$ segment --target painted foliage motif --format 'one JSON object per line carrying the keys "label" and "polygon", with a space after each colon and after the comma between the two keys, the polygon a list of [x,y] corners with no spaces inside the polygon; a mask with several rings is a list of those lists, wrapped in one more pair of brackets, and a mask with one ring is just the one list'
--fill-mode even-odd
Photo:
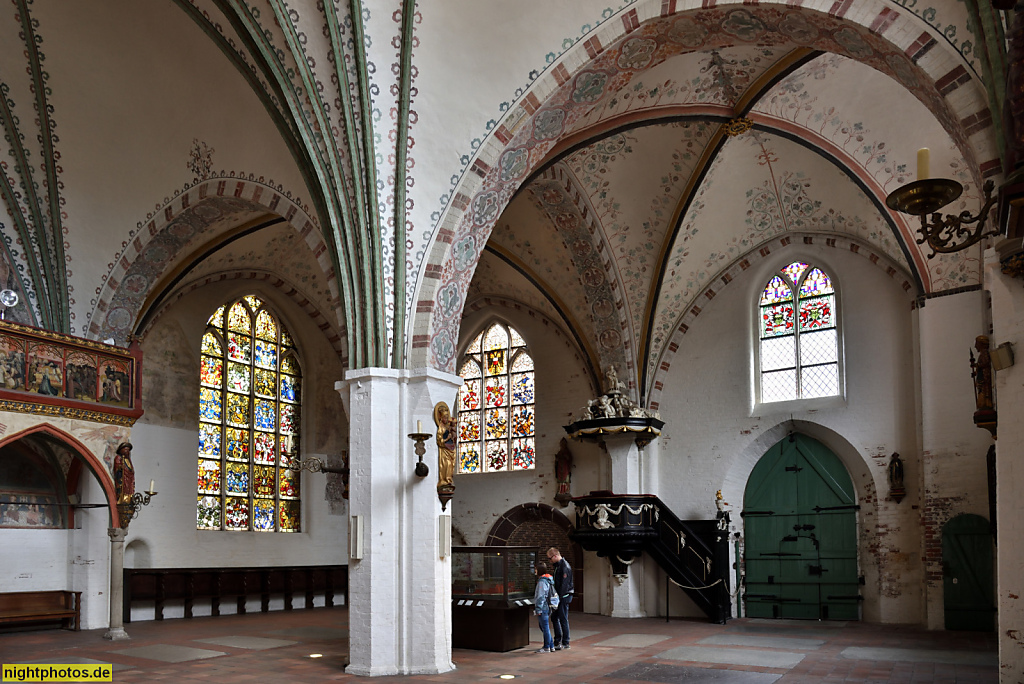
{"label": "painted foliage motif", "polygon": [[476,337],[468,348],[460,373],[464,381],[456,402],[458,425],[457,450],[458,473],[470,473],[533,469],[535,465],[535,386],[534,365],[523,338],[514,328],[495,322]]}
{"label": "painted foliage motif", "polygon": [[199,436],[197,470],[197,529],[296,532],[301,531],[299,477],[294,468],[299,458],[301,374],[294,341],[261,299],[250,295],[220,307],[210,318],[201,344]]}

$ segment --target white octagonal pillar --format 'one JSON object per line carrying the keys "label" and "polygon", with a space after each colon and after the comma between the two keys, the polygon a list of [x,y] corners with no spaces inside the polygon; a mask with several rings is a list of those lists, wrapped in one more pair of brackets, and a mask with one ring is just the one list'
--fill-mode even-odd
{"label": "white octagonal pillar", "polygon": [[[442,673],[455,669],[451,659],[451,563],[439,539],[439,527],[451,511],[442,512],[436,489],[438,468],[433,406],[442,400],[452,407],[461,378],[427,369],[413,371],[370,368],[351,371],[336,386],[345,403],[350,421],[350,488],[349,512],[354,528],[361,525],[361,544],[351,545],[349,565],[350,664],[347,673],[365,676]],[[422,431],[432,435],[425,441],[428,476],[421,478],[414,473],[417,459],[409,434],[417,432],[417,421],[422,422]]]}

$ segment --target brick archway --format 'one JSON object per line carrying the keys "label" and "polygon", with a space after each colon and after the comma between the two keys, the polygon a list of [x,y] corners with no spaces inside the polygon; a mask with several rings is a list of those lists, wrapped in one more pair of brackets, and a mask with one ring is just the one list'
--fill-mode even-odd
{"label": "brick archway", "polygon": [[573,524],[566,515],[551,506],[539,502],[521,504],[510,509],[501,515],[489,531],[485,542],[485,546],[534,546],[538,548],[539,558],[544,559],[543,553],[552,546],[557,547],[573,569],[573,579],[575,591],[575,597],[569,609],[574,612],[582,612],[584,591],[583,582],[583,550],[579,545],[571,541],[569,535],[573,528]]}

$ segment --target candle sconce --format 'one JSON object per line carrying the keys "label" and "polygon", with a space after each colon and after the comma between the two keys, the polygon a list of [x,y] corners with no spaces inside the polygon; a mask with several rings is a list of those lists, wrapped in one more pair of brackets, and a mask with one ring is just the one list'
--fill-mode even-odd
{"label": "candle sconce", "polygon": [[[963,186],[953,179],[928,178],[928,149],[924,148],[918,152],[918,179],[895,190],[886,197],[886,205],[893,210],[920,217],[921,227],[917,230],[921,237],[916,240],[917,244],[927,243],[931,251],[927,258],[934,258],[937,253],[951,253],[965,249],[988,237],[999,234],[998,228],[986,232],[985,227],[990,210],[997,198],[993,196],[994,185],[991,180],[985,182],[983,189],[985,200],[980,212],[974,217],[966,210],[957,215],[947,214],[943,216],[939,211],[958,198],[963,193]],[[973,229],[967,228],[970,224],[977,224]]]}
{"label": "candle sconce", "polygon": [[135,492],[127,502],[118,504],[119,519],[121,528],[127,528],[132,519],[137,518],[140,512],[142,507],[150,504],[152,497],[156,496],[158,492],[152,491],[153,487],[152,482],[150,491],[142,492]]}
{"label": "candle sconce", "polygon": [[418,477],[423,478],[429,474],[429,466],[422,461],[425,454],[425,448],[424,444],[426,440],[432,436],[431,433],[427,433],[420,431],[408,434],[408,437],[413,440],[415,447],[415,452],[419,459],[415,467],[415,473]]}

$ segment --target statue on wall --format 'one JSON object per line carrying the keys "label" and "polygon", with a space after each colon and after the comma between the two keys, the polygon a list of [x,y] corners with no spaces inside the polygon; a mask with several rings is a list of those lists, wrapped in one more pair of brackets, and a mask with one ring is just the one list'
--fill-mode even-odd
{"label": "statue on wall", "polygon": [[437,491],[444,510],[455,489],[453,478],[455,463],[456,437],[456,420],[451,414],[448,406],[444,401],[436,403],[433,413],[434,421],[437,427],[436,440],[438,448],[438,478]]}
{"label": "statue on wall", "polygon": [[113,464],[113,477],[121,527],[126,528],[132,517],[132,498],[135,492],[135,472],[131,457],[133,446],[130,442],[123,442],[117,447]]}
{"label": "statue on wall", "polygon": [[891,457],[887,470],[887,475],[889,486],[889,494],[898,504],[906,494],[904,483],[904,465],[898,453],[894,452]]}
{"label": "statue on wall", "polygon": [[972,378],[974,379],[977,411],[984,411],[994,409],[991,359],[989,351],[989,341],[987,336],[981,335],[976,338],[975,349],[979,352],[976,360],[972,351],[971,356]]}
{"label": "statue on wall", "polygon": [[569,450],[566,438],[561,438],[559,449],[555,457],[555,472],[558,490],[554,498],[562,507],[567,506],[572,497],[570,491],[571,471],[573,460],[572,454]]}

